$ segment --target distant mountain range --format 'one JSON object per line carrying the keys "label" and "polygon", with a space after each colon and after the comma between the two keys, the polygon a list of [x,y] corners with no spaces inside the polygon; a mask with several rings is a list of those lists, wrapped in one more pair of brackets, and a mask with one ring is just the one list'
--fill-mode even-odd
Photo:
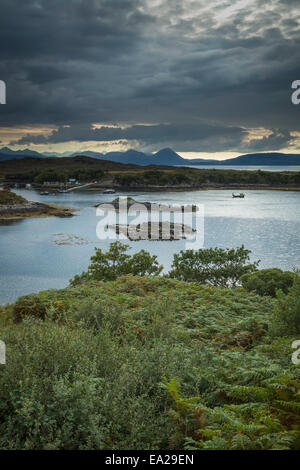
{"label": "distant mountain range", "polygon": [[0,149],[0,163],[1,161],[30,157],[41,158],[58,157],[63,158],[81,155],[93,158],[107,160],[126,164],[147,165],[181,166],[192,165],[234,166],[279,166],[300,165],[300,154],[268,153],[261,153],[242,155],[235,158],[226,159],[222,161],[210,159],[185,159],[169,148],[163,149],[153,154],[148,154],[134,150],[130,150],[123,152],[111,152],[104,154],[92,151],[76,152],[71,154],[65,153],[60,154],[48,152],[43,154],[28,149],[15,151],[12,150],[7,147]]}
{"label": "distant mountain range", "polygon": [[28,149],[15,151],[7,147],[4,147],[0,149],[0,161],[15,159],[16,158],[33,157],[37,158],[38,157],[42,157],[44,156],[39,153]]}

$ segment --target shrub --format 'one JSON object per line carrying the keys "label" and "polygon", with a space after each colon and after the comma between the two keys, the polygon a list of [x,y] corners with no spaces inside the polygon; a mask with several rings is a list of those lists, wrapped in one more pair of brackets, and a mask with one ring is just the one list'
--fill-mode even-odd
{"label": "shrub", "polygon": [[278,291],[277,296],[277,301],[274,309],[274,313],[273,320],[271,326],[271,333],[277,336],[292,335],[296,335],[300,333],[300,278],[299,273],[294,276],[294,282],[287,295],[284,295],[283,291]]}
{"label": "shrub", "polygon": [[218,286],[236,286],[239,280],[243,274],[254,272],[257,268],[259,261],[252,264],[247,264],[250,259],[249,255],[251,252],[242,246],[236,249],[227,249],[217,248],[201,249],[197,251],[193,250],[180,251],[180,253],[174,255],[172,269],[169,273],[170,277],[189,282],[209,283]]}
{"label": "shrub", "polygon": [[248,291],[253,291],[259,295],[268,295],[274,297],[276,296],[276,290],[281,289],[286,295],[289,289],[292,285],[294,280],[295,274],[289,271],[283,271],[277,268],[267,269],[260,270],[254,273],[250,273],[244,274],[241,278],[241,282],[244,288]]}
{"label": "shrub", "polygon": [[114,280],[123,275],[130,274],[142,276],[145,275],[159,275],[163,268],[163,267],[158,264],[156,255],[151,255],[144,250],[141,250],[137,253],[131,256],[126,253],[130,246],[117,241],[110,244],[109,250],[105,253],[100,249],[95,248],[95,255],[90,258],[92,262],[89,266],[87,271],[80,276],[76,276],[69,282],[74,286],[87,280],[102,280],[109,281]]}
{"label": "shrub", "polygon": [[122,307],[119,305],[106,300],[94,301],[88,299],[80,303],[73,317],[74,321],[81,321],[85,327],[93,330],[96,332],[102,329],[107,329],[116,335],[121,332],[121,328],[123,324],[122,311]]}
{"label": "shrub", "polygon": [[27,316],[31,315],[41,319],[44,319],[50,306],[49,300],[41,295],[37,295],[33,294],[34,295],[29,295],[23,296],[18,299],[14,305],[13,309],[13,313],[16,321],[21,321]]}
{"label": "shrub", "polygon": [[15,321],[21,321],[28,316],[32,316],[44,320],[47,316],[56,319],[60,317],[64,314],[66,307],[65,302],[50,297],[48,293],[39,292],[39,294],[35,294],[27,295],[20,297],[15,303],[13,307],[13,313]]}

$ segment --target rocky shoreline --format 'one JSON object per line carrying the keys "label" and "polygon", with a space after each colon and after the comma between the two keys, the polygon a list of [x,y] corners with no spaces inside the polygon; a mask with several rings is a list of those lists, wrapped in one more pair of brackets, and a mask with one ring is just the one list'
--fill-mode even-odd
{"label": "rocky shoreline", "polygon": [[71,209],[48,204],[44,204],[39,202],[28,201],[23,203],[8,204],[4,205],[0,205],[0,219],[18,218],[33,217],[45,217],[49,216],[64,217],[71,217],[74,215]]}
{"label": "rocky shoreline", "polygon": [[195,212],[199,210],[196,205],[172,205],[156,203],[153,203],[145,201],[137,201],[131,197],[123,198],[118,197],[112,201],[108,203],[104,203],[96,204],[94,207],[106,209],[107,208],[109,209],[112,205],[117,211],[124,210],[129,210],[132,206],[137,205],[138,210],[164,212]]}
{"label": "rocky shoreline", "polygon": [[114,231],[117,235],[121,234],[125,236],[131,241],[149,240],[150,241],[171,241],[185,239],[192,235],[196,232],[196,229],[182,223],[164,222],[146,222],[137,225],[131,224],[123,224],[107,225],[107,228]]}

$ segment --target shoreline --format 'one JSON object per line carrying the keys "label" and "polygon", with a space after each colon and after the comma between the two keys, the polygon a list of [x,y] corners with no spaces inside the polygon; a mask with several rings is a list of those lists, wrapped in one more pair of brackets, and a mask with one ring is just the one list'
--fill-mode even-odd
{"label": "shoreline", "polygon": [[187,239],[187,235],[193,235],[197,230],[188,225],[180,223],[168,222],[144,222],[136,225],[132,224],[114,224],[105,226],[109,229],[113,231],[118,235],[123,234],[131,241],[168,241],[183,240]]}
{"label": "shoreline", "polygon": [[300,186],[290,187],[292,186],[286,186],[258,185],[238,185],[240,184],[226,186],[222,185],[215,185],[187,186],[157,186],[159,185],[151,186],[121,186],[112,184],[110,185],[106,185],[88,188],[84,191],[101,191],[107,189],[113,189],[117,191],[138,192],[153,192],[157,191],[162,192],[188,191],[211,190],[233,190],[231,191],[240,190],[261,190],[294,191],[300,191]]}
{"label": "shoreline", "polygon": [[71,217],[75,215],[73,213],[74,209],[69,208],[55,205],[53,204],[44,204],[44,203],[28,201],[29,202],[18,204],[9,204],[0,206],[0,220],[14,219],[31,218],[38,218],[49,217],[54,216],[63,218],[66,217]]}

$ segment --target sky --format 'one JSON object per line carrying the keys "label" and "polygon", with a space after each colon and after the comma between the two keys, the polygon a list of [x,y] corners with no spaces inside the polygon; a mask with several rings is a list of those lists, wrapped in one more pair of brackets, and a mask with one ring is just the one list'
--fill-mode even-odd
{"label": "sky", "polygon": [[186,158],[213,158],[222,159],[247,153],[278,151],[290,153],[300,153],[300,105],[291,104],[292,82],[300,78],[300,0],[232,0],[92,0],[1,0],[0,33],[0,79],[6,82],[6,105],[0,105],[0,145],[18,149],[28,148],[42,152],[81,152],[88,149],[105,153],[111,151],[134,149],[150,153],[168,146]]}

